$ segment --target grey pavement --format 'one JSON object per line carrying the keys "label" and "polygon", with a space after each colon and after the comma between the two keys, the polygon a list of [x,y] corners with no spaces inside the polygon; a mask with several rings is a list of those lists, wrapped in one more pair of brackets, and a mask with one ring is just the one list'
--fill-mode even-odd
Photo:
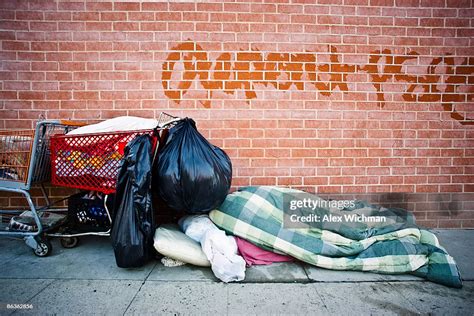
{"label": "grey pavement", "polygon": [[63,249],[57,240],[53,240],[53,254],[45,258],[37,258],[22,240],[0,238],[0,315],[18,314],[61,315],[147,315],[151,314],[194,315],[224,314],[231,315],[254,314],[394,314],[449,314],[472,315],[474,311],[474,251],[474,230],[435,230],[442,244],[457,261],[464,281],[463,289],[452,289],[409,275],[387,275],[359,272],[326,270],[300,263],[282,263],[265,266],[255,266],[247,269],[245,281],[238,283],[224,284],[216,279],[209,268],[186,266],[167,268],[156,259],[140,269],[121,269],[116,266],[109,238],[93,237],[84,237],[75,249]]}

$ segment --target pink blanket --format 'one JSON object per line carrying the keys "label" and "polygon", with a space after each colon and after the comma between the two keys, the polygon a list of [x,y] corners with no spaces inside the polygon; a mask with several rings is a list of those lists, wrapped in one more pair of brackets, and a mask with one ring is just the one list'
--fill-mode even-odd
{"label": "pink blanket", "polygon": [[292,257],[271,252],[263,249],[239,237],[235,237],[240,255],[243,257],[247,265],[247,266],[258,265],[268,265],[274,262],[287,262],[295,260]]}

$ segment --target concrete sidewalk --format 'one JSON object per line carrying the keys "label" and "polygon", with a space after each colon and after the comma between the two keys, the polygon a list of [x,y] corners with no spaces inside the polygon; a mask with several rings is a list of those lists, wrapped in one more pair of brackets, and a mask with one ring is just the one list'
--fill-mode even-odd
{"label": "concrete sidewalk", "polygon": [[[397,276],[358,272],[346,272],[324,270],[301,263],[284,263],[248,268],[245,281],[240,283],[225,284],[217,280],[210,269],[188,266],[166,268],[157,260],[139,269],[121,269],[116,266],[113,251],[108,238],[90,237],[82,238],[79,246],[73,249],[63,249],[57,240],[53,240],[53,254],[46,258],[37,258],[22,241],[0,238],[0,289],[0,315],[11,314],[58,314],[62,315],[81,314],[200,314],[360,314],[472,314],[474,310],[474,255],[473,251],[474,230],[436,230],[441,243],[457,261],[465,282],[462,289],[452,289],[408,275]],[[18,304],[16,309],[8,309],[6,304]]]}

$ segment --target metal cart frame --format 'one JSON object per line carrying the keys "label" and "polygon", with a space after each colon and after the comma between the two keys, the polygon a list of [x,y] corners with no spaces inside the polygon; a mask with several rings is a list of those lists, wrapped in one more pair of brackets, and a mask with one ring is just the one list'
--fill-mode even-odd
{"label": "metal cart frame", "polygon": [[[7,167],[19,167],[27,171],[27,177],[26,175],[17,179],[9,179],[0,173],[0,191],[22,194],[27,202],[36,226],[34,231],[0,230],[0,237],[4,236],[16,238],[23,238],[25,242],[33,251],[38,257],[44,257],[50,254],[52,250],[52,246],[47,237],[57,237],[61,238],[61,245],[66,248],[71,248],[76,246],[78,242],[78,237],[90,235],[109,237],[111,228],[103,232],[83,232],[71,234],[67,233],[56,232],[57,227],[46,230],[41,220],[40,212],[45,210],[57,212],[66,212],[66,209],[49,209],[51,204],[43,184],[51,179],[50,142],[50,136],[57,134],[64,134],[77,127],[85,125],[81,122],[54,120],[45,120],[37,123],[34,131],[28,130],[6,130],[0,131],[0,137],[7,137],[12,139],[16,139],[30,137],[29,152],[23,151],[28,157],[27,165],[21,166],[17,166],[7,165]],[[158,141],[161,141],[162,132],[175,125],[181,118],[172,116],[162,112],[158,120],[158,126],[154,129],[158,137]],[[39,208],[35,205],[31,197],[30,190],[34,184],[39,184],[47,205],[43,207]],[[0,215],[18,215],[26,210],[0,210]],[[2,157],[6,157],[9,153],[0,151],[0,169],[5,166],[1,160]],[[104,200],[104,204],[111,227],[112,222],[112,218]],[[155,149],[154,159],[158,152],[158,143]]]}
{"label": "metal cart frame", "polygon": [[[44,183],[50,179],[49,142],[50,136],[57,133],[67,133],[69,130],[85,124],[79,122],[52,120],[45,120],[37,123],[34,132],[29,131],[33,137],[29,145],[29,152],[23,151],[22,153],[27,155],[27,165],[19,166],[6,165],[10,167],[27,169],[27,173],[26,177],[19,177],[19,179],[9,179],[4,176],[0,176],[0,191],[16,193],[22,194],[26,200],[37,228],[35,231],[22,231],[0,230],[0,236],[17,237],[24,238],[26,244],[31,247],[36,255],[41,257],[46,256],[51,252],[52,247],[50,242],[45,238],[44,229],[41,219],[38,213],[38,209],[33,202],[29,191],[34,184],[39,184],[47,205],[41,209],[49,207],[50,203],[48,196],[44,187]],[[19,137],[26,137],[28,131],[11,130],[7,131],[0,131],[0,136],[13,141]],[[12,215],[19,214],[25,210],[0,210],[0,214]],[[4,158],[15,153],[9,152],[0,153]],[[6,151],[10,148],[5,148]]]}

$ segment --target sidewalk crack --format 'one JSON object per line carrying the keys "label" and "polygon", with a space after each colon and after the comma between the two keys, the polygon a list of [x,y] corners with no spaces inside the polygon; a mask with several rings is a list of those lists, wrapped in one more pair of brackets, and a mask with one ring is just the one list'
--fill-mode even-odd
{"label": "sidewalk crack", "polygon": [[417,311],[417,312],[421,314],[423,312],[409,300],[409,298],[404,295],[403,292],[400,291],[392,282],[388,281],[387,284],[392,288],[402,297],[403,297],[408,304],[413,307],[413,309]]}
{"label": "sidewalk crack", "polygon": [[327,305],[326,304],[324,300],[322,295],[319,292],[314,284],[309,284],[316,293],[320,299],[323,305],[323,306],[328,314],[330,314],[330,312]]}
{"label": "sidewalk crack", "polygon": [[[31,297],[28,299],[27,299],[25,303],[29,303],[30,302],[47,288],[53,284],[54,283],[59,281],[59,279],[52,279],[51,282],[50,282],[44,286],[44,287]],[[20,309],[16,309],[18,310],[14,310],[10,315],[13,315],[21,311]]]}
{"label": "sidewalk crack", "polygon": [[142,282],[139,288],[128,305],[123,313],[123,315],[125,315],[129,309],[131,305],[134,301],[138,294],[141,290],[144,284],[145,284],[149,277],[156,267],[158,263],[159,262],[155,262],[154,266],[152,268],[145,278]]}

